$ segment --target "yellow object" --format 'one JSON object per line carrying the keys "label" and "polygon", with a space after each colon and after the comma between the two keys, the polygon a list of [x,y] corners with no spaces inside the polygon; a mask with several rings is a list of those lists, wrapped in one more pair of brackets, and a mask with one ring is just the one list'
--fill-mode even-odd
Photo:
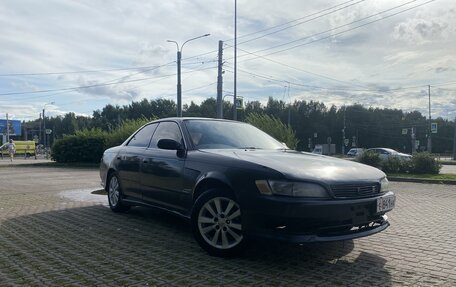
{"label": "yellow object", "polygon": [[[31,141],[14,141],[14,142],[16,149],[16,155],[19,154],[25,155],[26,154],[29,156],[35,156],[35,143],[32,139]],[[8,155],[8,151],[9,150],[5,149],[1,151],[3,154],[4,155]]]}

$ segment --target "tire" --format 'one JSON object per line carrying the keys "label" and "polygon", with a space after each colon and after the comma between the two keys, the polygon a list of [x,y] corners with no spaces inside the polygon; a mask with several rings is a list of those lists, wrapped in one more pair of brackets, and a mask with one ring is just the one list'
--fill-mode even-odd
{"label": "tire", "polygon": [[201,247],[211,255],[222,257],[230,257],[238,254],[245,249],[247,242],[247,238],[243,233],[241,221],[241,208],[232,193],[225,189],[210,189],[199,196],[195,203],[192,211],[191,220],[192,230],[195,238]]}
{"label": "tire", "polygon": [[108,195],[108,199],[109,205],[112,211],[117,212],[124,212],[130,209],[130,206],[126,205],[122,202],[122,194],[120,182],[117,173],[113,173],[109,176],[107,190]]}

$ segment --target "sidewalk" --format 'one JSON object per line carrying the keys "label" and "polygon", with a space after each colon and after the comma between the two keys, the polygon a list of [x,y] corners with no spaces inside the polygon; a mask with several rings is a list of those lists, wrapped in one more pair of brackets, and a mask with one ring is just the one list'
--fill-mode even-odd
{"label": "sidewalk", "polygon": [[48,163],[53,161],[49,159],[34,159],[34,157],[32,157],[25,159],[22,157],[15,157],[13,161],[11,162],[9,157],[5,155],[3,159],[0,158],[0,166],[12,166],[21,165],[28,164],[26,165],[41,163]]}

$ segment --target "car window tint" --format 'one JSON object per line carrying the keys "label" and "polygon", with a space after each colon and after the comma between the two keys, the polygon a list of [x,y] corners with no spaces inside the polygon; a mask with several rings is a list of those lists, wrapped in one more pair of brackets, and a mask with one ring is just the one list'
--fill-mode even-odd
{"label": "car window tint", "polygon": [[173,122],[161,122],[158,127],[151,141],[150,146],[152,148],[157,148],[157,144],[160,139],[171,139],[176,141],[180,143],[182,143],[182,135],[177,123]]}
{"label": "car window tint", "polygon": [[245,148],[268,149],[283,149],[284,147],[281,143],[262,131],[250,125],[244,123],[224,121],[202,120],[186,120],[185,123],[193,145],[198,149],[222,149]]}
{"label": "car window tint", "polygon": [[151,124],[146,126],[136,133],[132,139],[128,142],[127,146],[142,147],[148,147],[152,136],[157,127],[158,124]]}

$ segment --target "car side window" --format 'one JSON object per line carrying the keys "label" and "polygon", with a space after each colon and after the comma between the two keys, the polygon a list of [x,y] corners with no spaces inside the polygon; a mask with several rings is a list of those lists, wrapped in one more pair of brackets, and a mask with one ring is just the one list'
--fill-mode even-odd
{"label": "car side window", "polygon": [[177,123],[173,122],[161,122],[155,132],[150,143],[150,148],[158,148],[157,144],[160,139],[171,139],[176,141],[180,143],[182,143],[182,135]]}
{"label": "car side window", "polygon": [[144,127],[135,134],[130,140],[127,144],[127,146],[142,147],[148,147],[152,136],[157,128],[158,124],[154,123],[156,124],[150,124]]}

